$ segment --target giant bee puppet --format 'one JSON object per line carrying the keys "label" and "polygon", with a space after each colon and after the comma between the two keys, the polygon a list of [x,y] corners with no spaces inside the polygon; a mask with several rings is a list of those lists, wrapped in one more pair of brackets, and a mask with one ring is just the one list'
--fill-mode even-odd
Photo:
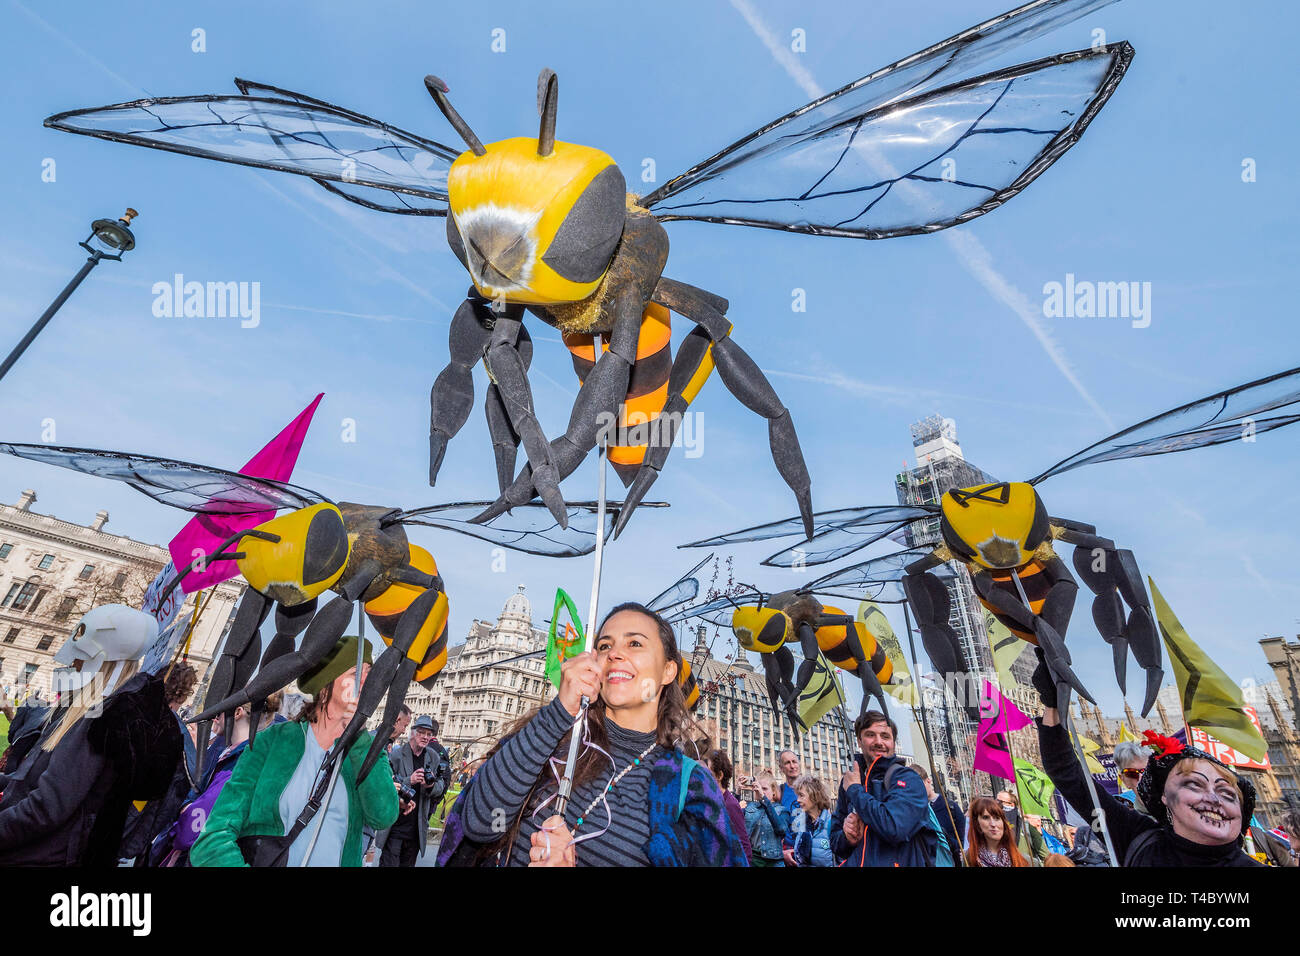
{"label": "giant bee puppet", "polygon": [[[669,623],[697,618],[731,629],[741,650],[759,653],[771,706],[777,714],[785,713],[796,736],[808,729],[798,715],[799,704],[818,669],[829,664],[859,678],[863,693],[861,712],[865,713],[874,697],[885,714],[890,713],[883,686],[894,682],[894,665],[865,623],[838,607],[821,602],[821,598],[881,597],[881,588],[871,585],[855,595],[843,593],[854,586],[826,588],[820,579],[798,588],[775,593],[764,592],[745,584],[739,593],[723,596],[677,612],[668,618]],[[799,646],[803,659],[796,674],[792,645]]]}
{"label": "giant bee puppet", "polygon": [[[767,421],[775,467],[796,495],[806,534],[813,534],[810,481],[790,414],[758,366],[735,341],[726,298],[664,275],[670,246],[663,222],[682,220],[745,225],[820,236],[879,239],[930,233],[976,218],[1014,197],[1075,144],[1122,80],[1134,53],[1127,42],[1064,53],[973,77],[974,67],[1113,2],[1109,0],[1034,0],[876,71],[772,121],[641,197],[627,191],[624,176],[607,152],[556,139],[558,87],[554,72],[543,70],[538,85],[539,133],[484,144],[449,102],[443,81],[426,76],[426,88],[468,149],[457,150],[313,97],[238,79],[240,94],[156,98],[60,113],[45,120],[51,128],[215,160],[306,175],[345,200],[390,213],[446,217],[447,242],[474,282],[451,322],[448,363],[431,392],[429,481],[435,483],[449,441],[466,422],[475,398],[471,369],[481,361],[489,379],[484,407],[494,447],[500,497],[478,517],[484,521],[539,495],[561,526],[568,520],[559,484],[603,438],[615,468],[630,491],[614,530],[617,536],[664,466],[682,416],[715,367],[728,390]],[[565,434],[549,441],[538,423],[527,373],[533,352],[524,312],[561,331],[581,384]],[[670,343],[672,311],[693,324],[673,356]],[[528,463],[515,475],[518,444],[523,443]]]}
{"label": "giant bee puppet", "polygon": [[[433,555],[408,540],[405,527],[420,525],[459,532],[525,553],[564,557],[588,554],[595,548],[597,503],[569,502],[563,529],[541,505],[530,505],[486,524],[469,522],[487,503],[482,501],[407,509],[333,501],[310,489],[197,464],[122,452],[0,442],[0,453],[123,482],[166,505],[196,513],[228,516],[283,511],[287,513],[236,532],[213,552],[180,569],[164,590],[163,598],[190,572],[219,561],[234,561],[248,583],[210,680],[202,711],[192,719],[200,722],[199,753],[204,752],[212,718],[242,705],[259,708],[269,694],[291,683],[322,659],[345,633],[358,601],[387,646],[374,662],[338,751],[345,754],[386,692],[387,705],[362,771],[367,772],[381,753],[412,679],[428,688],[446,663],[448,600]],[[275,634],[263,652],[259,628],[275,608]],[[611,525],[621,503],[611,502],[606,522]],[[337,596],[318,604],[328,590]]]}
{"label": "giant bee puppet", "polygon": [[[1112,648],[1115,673],[1121,691],[1126,693],[1126,662],[1129,651],[1147,674],[1142,715],[1151,710],[1163,678],[1160,642],[1144,583],[1132,552],[1097,534],[1095,526],[1051,514],[1036,489],[1048,478],[1091,463],[1166,454],[1246,439],[1300,421],[1300,372],[1297,368],[1232,388],[1157,415],[1079,451],[1026,482],[997,482],[949,491],[935,504],[856,507],[816,514],[812,538],[768,557],[761,564],[782,567],[823,564],[847,556],[920,520],[938,518],[943,542],[936,548],[892,553],[832,572],[807,586],[811,590],[846,588],[873,589],[875,596],[898,586],[915,615],[928,656],[946,681],[958,678],[968,669],[955,631],[949,624],[950,603],[946,586],[937,575],[949,561],[964,565],[972,576],[978,600],[1014,633],[1040,649],[1065,701],[1071,688],[1093,700],[1074,673],[1065,639],[1079,585],[1056,550],[1057,542],[1074,547],[1070,563],[1093,595],[1092,616],[1099,633]],[[683,547],[714,547],[802,535],[802,518],[793,518],[694,542]]]}

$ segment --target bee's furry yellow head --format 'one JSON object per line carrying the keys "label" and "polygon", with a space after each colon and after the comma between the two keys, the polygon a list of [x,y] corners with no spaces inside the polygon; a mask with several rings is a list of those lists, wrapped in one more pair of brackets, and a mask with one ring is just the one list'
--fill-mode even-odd
{"label": "bee's furry yellow head", "polygon": [[532,305],[570,303],[587,299],[605,275],[623,232],[626,216],[624,179],[613,159],[599,149],[556,141],[550,155],[540,155],[536,138],[514,138],[486,145],[482,156],[468,150],[455,160],[448,174],[449,209],[446,228],[450,247],[470,273],[476,289],[486,298]]}

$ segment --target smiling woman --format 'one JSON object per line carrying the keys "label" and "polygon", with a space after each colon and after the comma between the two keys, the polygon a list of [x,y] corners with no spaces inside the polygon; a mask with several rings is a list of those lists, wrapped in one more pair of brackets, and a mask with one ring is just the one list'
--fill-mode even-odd
{"label": "smiling woman", "polygon": [[[1151,816],[1102,790],[1097,794],[1116,857],[1124,867],[1245,867],[1262,865],[1243,850],[1245,823],[1251,819],[1255,802],[1254,786],[1207,753],[1170,738],[1160,738],[1148,731],[1150,745],[1159,748],[1148,760],[1137,789],[1139,799]],[[1069,804],[1087,818],[1092,810],[1088,787],[1060,720],[1054,684],[1040,658],[1033,680],[1045,709],[1039,724],[1039,741],[1045,770]]]}
{"label": "smiling woman", "polygon": [[[496,745],[449,815],[438,859],[438,865],[576,866],[747,865],[741,842],[731,826],[721,790],[709,768],[693,759],[708,754],[709,741],[687,711],[677,679],[682,660],[671,628],[658,615],[639,604],[620,604],[605,617],[592,651],[565,660],[557,699],[516,722]],[[570,734],[583,697],[590,698],[583,750],[577,761],[572,796],[562,816],[552,810]]]}
{"label": "smiling woman", "polygon": [[1010,824],[1001,805],[997,800],[986,797],[976,797],[968,810],[969,826],[966,855],[967,865],[973,867],[1004,867],[1011,868],[1028,867],[1031,863],[1018,851]]}

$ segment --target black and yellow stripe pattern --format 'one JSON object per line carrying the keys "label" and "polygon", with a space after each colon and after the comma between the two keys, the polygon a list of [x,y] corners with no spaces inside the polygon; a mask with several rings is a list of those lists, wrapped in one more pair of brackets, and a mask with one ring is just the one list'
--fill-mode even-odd
{"label": "black and yellow stripe pattern", "polygon": [[[620,441],[631,435],[630,443],[609,447],[609,460],[625,484],[631,482],[644,461],[651,437],[659,435],[660,429],[654,424],[663,412],[668,400],[668,389],[673,361],[671,346],[671,314],[666,308],[651,302],[643,313],[635,362],[631,369],[627,394],[619,412]],[[579,333],[565,333],[563,339],[572,356],[574,370],[580,382],[585,382],[596,361],[593,335]],[[711,348],[682,394],[688,405],[713,369]],[[602,348],[608,350],[607,341]],[[667,429],[662,434],[666,440]]]}
{"label": "black and yellow stripe pattern", "polygon": [[[408,653],[411,659],[420,662],[412,679],[417,682],[425,682],[435,677],[446,664],[448,635],[447,628],[449,605],[445,593],[440,593],[433,608],[424,621]],[[365,604],[366,614],[386,644],[391,644],[399,621],[413,602],[425,589],[412,584],[394,583],[379,595]],[[417,570],[430,574],[438,574],[436,562],[432,555],[424,548],[411,544],[409,548],[409,564]]]}
{"label": "black and yellow stripe pattern", "polygon": [[678,683],[683,695],[688,710],[694,710],[700,700],[701,692],[697,679],[692,669],[690,660],[684,657],[678,679]]}
{"label": "black and yellow stripe pattern", "polygon": [[[1054,582],[1046,563],[1035,557],[1019,569],[989,571],[995,587],[1007,591],[1019,601],[1021,596],[1012,575],[1018,576],[1031,610],[1036,616],[1040,614]],[[978,599],[992,614],[1014,634],[1033,644],[1038,644],[1034,633],[1025,630],[1018,623],[993,609],[981,595]]]}
{"label": "black and yellow stripe pattern", "polygon": [[[823,654],[836,666],[855,673],[859,665],[849,646],[847,628],[852,627],[869,665],[881,684],[887,684],[893,675],[892,663],[873,635],[861,621],[855,621],[849,625],[833,625],[820,627],[815,632],[818,645]],[[823,607],[824,614],[849,616],[843,610],[828,605]]]}

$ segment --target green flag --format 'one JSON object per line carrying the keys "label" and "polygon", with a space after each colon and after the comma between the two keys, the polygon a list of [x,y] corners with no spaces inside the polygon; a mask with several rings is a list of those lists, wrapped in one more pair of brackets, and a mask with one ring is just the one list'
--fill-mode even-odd
{"label": "green flag", "polygon": [[856,617],[874,637],[885,653],[892,666],[892,675],[888,683],[883,686],[883,690],[903,704],[913,707],[919,706],[919,695],[898,639],[882,609],[873,601],[865,600],[859,604]]}
{"label": "green flag", "polygon": [[1042,816],[1052,820],[1051,801],[1056,787],[1047,775],[1040,769],[1029,762],[1017,757],[1014,762],[1017,789],[1020,800],[1022,813]]}
{"label": "green flag", "polygon": [[1244,711],[1244,702],[1240,688],[1192,640],[1156,587],[1152,579],[1148,578],[1160,631],[1174,668],[1184,719],[1188,725],[1200,728],[1219,741],[1245,754],[1257,762],[1262,762],[1267,753],[1267,744]]}
{"label": "green flag", "polygon": [[827,713],[845,700],[842,689],[834,673],[834,669],[819,651],[815,670],[799,698],[797,708],[798,715],[805,728],[811,728]]}
{"label": "green flag", "polygon": [[[550,624],[546,661],[546,674],[555,687],[559,688],[561,680],[561,666],[564,660],[579,655],[583,649],[583,631],[578,612],[572,600],[563,589],[557,589],[555,603]],[[569,620],[564,623],[562,633],[558,631],[561,609],[567,611]]]}

